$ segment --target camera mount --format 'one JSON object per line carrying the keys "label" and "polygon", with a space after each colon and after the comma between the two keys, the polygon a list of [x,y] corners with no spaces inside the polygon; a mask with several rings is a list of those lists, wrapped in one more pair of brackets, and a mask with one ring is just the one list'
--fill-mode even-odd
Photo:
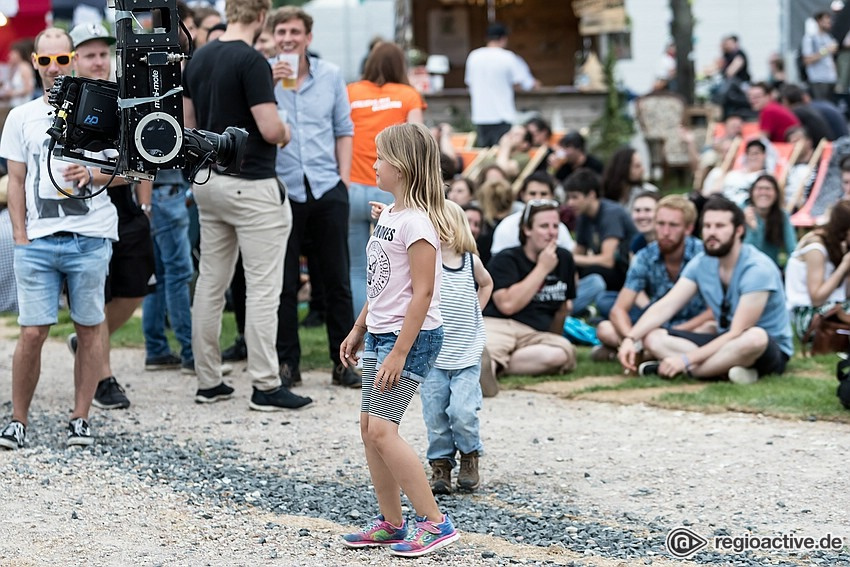
{"label": "camera mount", "polygon": [[[239,172],[248,132],[231,126],[222,134],[184,128],[180,63],[191,56],[191,37],[178,17],[177,0],[109,0],[108,5],[116,9],[116,82],[64,76],[58,77],[48,95],[48,102],[58,110],[53,125],[47,132],[51,139],[51,153],[60,159],[89,166],[96,166],[113,177],[119,175],[132,180],[152,180],[159,169],[189,168],[191,182],[201,169],[216,163],[225,174]],[[189,39],[190,51],[185,55],[180,48],[180,29]],[[91,152],[114,152],[118,156],[94,157]]]}

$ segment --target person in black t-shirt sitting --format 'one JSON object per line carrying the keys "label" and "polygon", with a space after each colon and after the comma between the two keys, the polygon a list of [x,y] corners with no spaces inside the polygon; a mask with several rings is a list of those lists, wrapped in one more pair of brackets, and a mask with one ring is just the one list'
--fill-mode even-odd
{"label": "person in black t-shirt sitting", "polygon": [[484,310],[484,318],[487,335],[487,346],[494,374],[541,374],[566,373],[576,366],[576,352],[574,346],[562,335],[563,323],[572,306],[576,293],[575,266],[570,252],[556,245],[559,224],[558,205],[557,201],[529,201],[525,207],[520,225],[520,246],[506,249],[493,257],[488,266],[494,281],[492,300]]}
{"label": "person in black t-shirt sitting", "polygon": [[629,246],[637,231],[629,215],[622,206],[608,199],[599,198],[601,183],[599,175],[589,169],[583,168],[573,173],[564,184],[568,202],[578,215],[578,222],[576,234],[576,245],[573,251],[575,264],[578,266],[581,277],[594,273],[599,274],[604,278],[608,292],[595,301],[602,317],[607,317],[608,312],[624,282],[629,262]]}
{"label": "person in black t-shirt sitting", "polygon": [[571,174],[579,168],[587,168],[601,175],[603,172],[604,164],[597,158],[585,152],[585,139],[580,133],[573,131],[564,135],[558,142],[558,147],[547,159],[548,164],[557,179],[562,182]]}

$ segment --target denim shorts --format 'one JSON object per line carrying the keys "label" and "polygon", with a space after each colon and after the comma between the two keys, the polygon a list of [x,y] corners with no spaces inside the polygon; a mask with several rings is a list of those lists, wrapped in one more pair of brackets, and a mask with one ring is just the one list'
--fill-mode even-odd
{"label": "denim shorts", "polygon": [[[432,330],[424,330],[420,331],[407,356],[401,376],[411,379],[418,383],[423,382],[433,366],[441,348],[443,340],[443,328],[439,327]],[[376,369],[380,367],[383,361],[394,347],[398,337],[398,332],[375,334],[370,332],[365,334],[364,358],[377,359]]]}
{"label": "denim shorts", "polygon": [[39,238],[26,245],[15,245],[14,264],[19,306],[18,323],[22,326],[40,326],[56,324],[58,320],[58,306],[63,283],[67,282],[72,321],[80,325],[93,326],[104,321],[104,287],[112,250],[111,240],[103,238],[88,237],[74,234],[64,234]]}

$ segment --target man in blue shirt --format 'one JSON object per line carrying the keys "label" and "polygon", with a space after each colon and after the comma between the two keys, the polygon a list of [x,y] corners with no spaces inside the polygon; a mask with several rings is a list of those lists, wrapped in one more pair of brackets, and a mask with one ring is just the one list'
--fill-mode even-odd
{"label": "man in blue shirt", "polygon": [[[620,291],[610,314],[610,320],[601,321],[597,327],[597,335],[602,344],[592,349],[591,356],[594,361],[615,360],[617,348],[624,337],[629,335],[633,324],[640,316],[645,308],[663,297],[673,286],[689,261],[703,251],[702,242],[691,235],[697,215],[696,208],[690,200],[681,195],[669,195],[660,200],[655,211],[654,229],[657,239],[638,252],[634,257],[627,273],[625,285]],[[700,296],[695,294],[673,317],[669,324],[673,329],[691,331],[714,330],[713,317]]]}
{"label": "man in blue shirt", "polygon": [[[733,383],[750,384],[765,374],[781,374],[793,351],[790,322],[786,308],[782,278],[777,266],[765,255],[753,247],[742,242],[745,226],[744,213],[732,202],[720,195],[709,198],[703,210],[703,238],[705,252],[696,256],[684,269],[678,281],[664,297],[648,308],[621,343],[617,356],[627,372],[638,370],[641,375],[657,374],[663,377],[673,377],[681,373],[708,378],[727,376]],[[716,317],[718,335],[663,329],[663,325],[698,292]],[[642,363],[639,369],[635,366],[636,353],[641,350],[641,339],[644,348],[654,361]]]}
{"label": "man in blue shirt", "polygon": [[294,70],[283,60],[274,63],[275,94],[279,108],[286,114],[292,133],[291,142],[277,153],[277,176],[288,188],[293,214],[293,223],[284,264],[284,280],[279,312],[277,345],[281,380],[293,386],[301,381],[299,366],[301,353],[298,335],[297,292],[300,285],[299,257],[307,240],[310,244],[310,253],[316,255],[318,273],[310,273],[311,279],[321,281],[327,300],[326,317],[330,356],[334,364],[332,383],[359,389],[360,380],[353,370],[340,364],[338,348],[354,324],[349,274],[348,233],[349,204],[348,191],[351,165],[353,126],[346,86],[338,67],[307,53],[312,38],[312,17],[300,8],[288,6],[272,12],[268,18],[267,25],[281,54],[297,54],[299,58],[295,89],[283,89],[282,80],[291,77]]}

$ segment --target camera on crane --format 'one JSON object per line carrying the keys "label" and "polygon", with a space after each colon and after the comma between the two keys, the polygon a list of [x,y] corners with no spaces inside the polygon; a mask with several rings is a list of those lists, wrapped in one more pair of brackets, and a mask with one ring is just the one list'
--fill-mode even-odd
{"label": "camera on crane", "polygon": [[[201,169],[214,164],[221,173],[236,173],[240,170],[248,135],[244,129],[229,126],[223,134],[184,128],[180,63],[191,56],[192,47],[186,55],[180,47],[180,28],[184,30],[191,47],[191,37],[179,18],[175,0],[109,0],[109,6],[116,9],[116,82],[65,76],[58,76],[48,95],[48,102],[58,110],[50,130],[52,155],[64,160],[100,168],[106,173],[134,180],[152,180],[157,170],[187,168],[191,182]],[[91,157],[96,152],[105,152],[107,157]],[[142,22],[152,22],[147,28]]]}

